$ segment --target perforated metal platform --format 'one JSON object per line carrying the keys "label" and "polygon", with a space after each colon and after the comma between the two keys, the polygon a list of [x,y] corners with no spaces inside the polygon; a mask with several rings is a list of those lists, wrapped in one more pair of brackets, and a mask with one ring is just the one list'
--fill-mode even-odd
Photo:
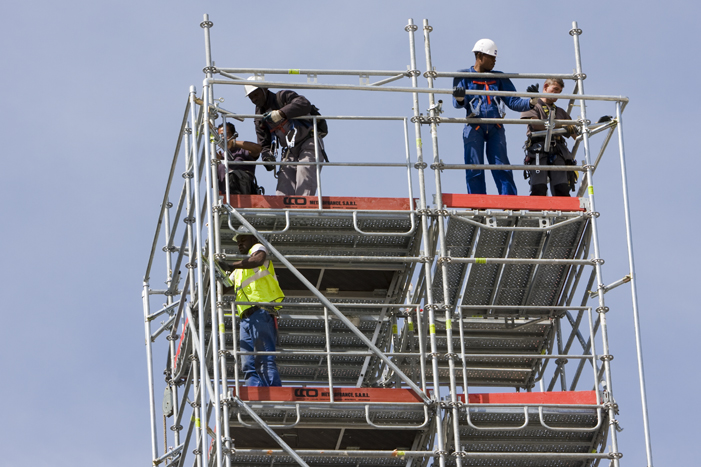
{"label": "perforated metal platform", "polygon": [[[463,466],[539,466],[582,467],[591,465],[592,460],[559,458],[523,459],[480,459],[470,458],[469,453],[597,453],[605,442],[606,431],[608,427],[606,410],[597,409],[595,392],[580,392],[520,393],[470,395],[470,406],[461,407],[459,423],[460,448],[468,454],[463,459]],[[446,418],[447,437],[452,447],[453,433],[452,414]],[[500,406],[496,404],[518,404],[515,406]],[[527,421],[524,409],[528,415]]]}
{"label": "perforated metal platform", "polygon": [[[240,390],[241,399],[272,427],[279,436],[295,450],[338,450],[365,451],[424,450],[427,446],[429,434],[430,416],[424,405],[411,391],[402,389],[378,389],[334,388],[335,404],[329,404],[329,388],[242,388]],[[234,408],[230,420],[230,431],[237,450],[256,449],[280,449],[274,440],[256,426],[242,409]],[[326,456],[303,456],[306,462],[315,466],[336,465],[360,465],[379,466],[406,465],[407,460],[396,457],[384,458],[378,457],[330,458]],[[271,456],[239,454],[234,459],[236,465],[270,465]],[[291,457],[275,457],[274,464],[293,464]]]}
{"label": "perforated metal platform", "polygon": [[[472,385],[529,388],[537,380],[543,359],[499,357],[499,354],[539,354],[551,351],[554,334],[553,320],[560,313],[547,307],[563,304],[561,299],[569,292],[567,278],[572,266],[560,264],[475,264],[451,262],[447,264],[448,303],[486,307],[463,309],[466,353],[481,353],[492,355],[484,358],[471,357],[466,360],[468,382]],[[590,218],[583,215],[529,217],[506,211],[495,214],[496,218],[489,223],[493,226],[513,228],[524,227],[539,230],[496,230],[475,225],[453,217],[447,222],[446,236],[448,255],[452,257],[489,258],[570,259],[582,256]],[[432,287],[435,303],[444,303],[443,268],[437,264]],[[437,313],[438,350],[443,353],[447,350],[443,315]],[[453,323],[453,347],[455,353],[461,350],[457,324]],[[440,369],[441,382],[449,379],[447,361]],[[485,216],[474,216],[469,219],[482,224],[490,222]],[[461,362],[456,362],[459,381],[462,377]],[[514,306],[508,309],[489,308],[489,305]],[[539,229],[544,224],[557,226],[553,230]],[[543,308],[531,309],[518,308],[525,306],[538,306]]]}
{"label": "perforated metal platform", "polygon": [[[538,376],[542,359],[536,358],[518,357],[518,354],[531,355],[538,355],[549,352],[553,339],[554,328],[553,321],[548,318],[514,318],[463,318],[465,354],[484,354],[484,356],[468,356],[465,360],[468,384],[472,386],[496,386],[525,388],[532,387]],[[440,317],[436,319],[436,344],[439,355],[439,380],[443,383],[449,382],[449,369],[447,360],[444,356],[447,351],[447,341],[444,318]],[[460,354],[461,344],[457,321],[453,321],[453,352]],[[398,365],[406,372],[410,372],[414,366],[418,365],[418,358],[409,358]],[[462,360],[458,357],[455,361],[455,375],[460,386],[463,380]],[[418,336],[412,333],[408,337],[418,349]],[[433,370],[429,359],[426,363],[427,374],[432,378]],[[512,356],[507,357],[498,355],[507,353]]]}

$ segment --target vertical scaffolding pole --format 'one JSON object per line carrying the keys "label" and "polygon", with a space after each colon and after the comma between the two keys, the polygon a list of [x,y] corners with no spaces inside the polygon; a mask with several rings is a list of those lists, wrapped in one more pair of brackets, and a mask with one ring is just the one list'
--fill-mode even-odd
{"label": "vertical scaffolding pole", "polygon": [[[591,218],[592,232],[592,242],[594,249],[594,256],[599,304],[596,310],[601,318],[602,341],[603,351],[602,359],[607,382],[607,388],[611,397],[611,403],[609,407],[611,446],[615,453],[619,453],[616,430],[617,426],[614,407],[614,396],[610,366],[610,354],[609,349],[606,316],[608,309],[605,304],[603,275],[601,270],[602,262],[600,253],[597,223],[597,216],[593,214]],[[582,123],[582,140],[584,144],[587,176],[589,186],[587,190],[591,211],[596,213],[595,204],[593,178],[594,167],[591,163],[589,140],[589,131],[586,115],[586,103],[585,99],[580,99],[580,107]],[[574,21],[569,33],[573,37],[575,50],[576,68],[576,75],[578,86],[578,95],[584,96],[584,90],[583,81],[585,76],[582,71],[579,36],[582,32]],[[619,459],[615,458],[612,462],[615,467],[620,466]]]}
{"label": "vertical scaffolding pole", "polygon": [[[448,270],[446,261],[439,261],[442,273],[443,297],[444,303],[447,353],[449,372],[450,406],[452,410],[453,433],[457,467],[462,467],[459,422],[459,410],[455,378],[455,356],[452,339],[452,309],[449,301]],[[437,216],[438,222],[439,244],[441,258],[447,257],[444,216],[446,214],[443,209],[440,170],[434,170],[435,179]],[[438,145],[437,126],[436,120],[439,114],[435,101],[434,93],[429,93],[429,114],[432,142],[434,165],[440,162]],[[428,24],[428,20],[424,19],[423,24],[428,87],[432,90],[434,86],[432,74],[433,70],[430,45],[430,34],[432,27]],[[467,394],[467,388],[464,389]]]}
{"label": "vertical scaffolding pole", "polygon": [[[191,146],[193,157],[193,171],[195,211],[195,235],[196,239],[195,250],[190,250],[190,262],[197,260],[199,264],[193,266],[198,268],[196,273],[198,314],[199,354],[199,377],[202,387],[208,377],[206,365],[206,356],[204,326],[204,314],[202,264],[201,258],[202,244],[201,234],[202,224],[200,209],[199,165],[197,161],[197,123],[194,110],[195,106],[195,86],[190,86],[191,116],[193,130],[191,136]],[[207,451],[204,447],[207,436],[206,425],[207,427],[206,408],[207,404],[206,391],[200,390],[200,417],[198,427],[201,433],[201,466],[207,466]],[[202,124],[207,127],[206,116],[206,106]]]}
{"label": "vertical scaffolding pole", "polygon": [[[421,135],[421,120],[418,93],[413,93],[413,118],[416,136],[417,158],[417,164],[420,194],[419,199],[419,212],[421,216],[422,236],[423,249],[426,260],[424,264],[424,273],[426,285],[426,291],[425,308],[428,313],[429,321],[429,339],[431,350],[432,362],[434,401],[436,402],[436,415],[440,417],[440,390],[438,358],[435,330],[435,319],[433,311],[433,298],[431,286],[432,282],[430,263],[432,254],[429,236],[429,219],[426,199],[425,170],[427,166],[423,159],[423,155]],[[414,24],[413,19],[409,19],[405,31],[409,32],[412,87],[418,88],[414,32],[419,28]],[[439,457],[439,467],[445,467],[445,459],[443,427],[439,421],[436,425],[436,443],[439,447],[438,451]]]}
{"label": "vertical scaffolding pole", "polygon": [[[217,185],[214,181],[217,173],[217,159],[213,158],[211,149],[213,145],[210,141],[209,112],[210,97],[212,93],[210,84],[204,84],[203,89],[203,97],[205,113],[203,118],[204,140],[204,155],[205,161],[210,162],[210,169],[205,168],[207,227],[207,236],[209,240],[207,251],[209,264],[213,266],[209,268],[209,289],[211,332],[214,400],[216,457],[217,467],[222,467],[222,444],[220,384],[218,359],[222,357],[219,351],[219,328],[218,323],[217,282],[214,270],[214,250],[216,246],[214,231],[214,199],[219,197]],[[200,291],[200,303],[204,299]],[[204,328],[204,321],[199,325]]]}
{"label": "vertical scaffolding pole", "polygon": [[[169,292],[172,286],[174,274],[172,268],[172,254],[170,240],[170,236],[171,232],[169,210],[173,206],[167,199],[164,211],[164,233],[166,240],[165,253],[166,251],[167,289]],[[177,421],[179,408],[177,403],[178,397],[177,385],[173,381],[173,373],[175,370],[175,364],[176,360],[175,353],[175,343],[170,334],[167,336],[171,359],[171,375],[169,375],[167,384],[171,387],[171,396],[173,403],[173,419]],[[173,446],[179,446],[179,431],[174,428],[174,442]],[[167,449],[167,435],[165,419],[164,420],[164,449]],[[170,293],[166,295],[167,306],[173,304],[173,297]],[[175,322],[171,325],[176,328],[179,324]]]}
{"label": "vertical scaffolding pole", "polygon": [[158,459],[155,406],[154,383],[153,375],[152,346],[149,315],[150,313],[149,294],[149,283],[145,280],[143,283],[142,298],[145,326],[145,339],[147,355],[147,363],[149,394],[150,410],[151,436],[152,460]]}
{"label": "vertical scaffolding pole", "polygon": [[653,467],[652,453],[648,414],[646,389],[643,360],[642,340],[641,335],[639,316],[637,292],[637,283],[635,271],[633,248],[632,228],[628,192],[627,174],[622,129],[621,102],[616,102],[616,108],[619,149],[624,207],[626,222],[626,229],[631,290],[637,356],[643,420],[643,424],[646,447],[646,452],[648,467]]}

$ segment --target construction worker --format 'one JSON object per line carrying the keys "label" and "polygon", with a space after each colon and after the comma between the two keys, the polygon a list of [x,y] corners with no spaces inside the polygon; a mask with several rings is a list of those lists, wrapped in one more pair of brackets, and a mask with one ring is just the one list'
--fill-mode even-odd
{"label": "construction worker", "polygon": [[[218,133],[222,139],[226,140],[229,182],[229,186],[230,194],[235,195],[243,194],[247,195],[254,194],[259,194],[259,189],[255,175],[255,165],[250,165],[246,164],[240,165],[235,163],[242,161],[257,161],[262,150],[261,146],[255,143],[245,141],[237,140],[238,134],[233,123],[227,122],[225,129],[223,124],[218,127]],[[219,164],[218,169],[219,192],[226,193],[226,174],[227,168],[225,164]],[[218,159],[222,160],[224,156],[222,152],[218,151]]]}
{"label": "construction worker", "polygon": [[[537,160],[543,169],[530,170],[523,174],[529,179],[531,196],[547,196],[548,180],[552,196],[570,196],[570,190],[574,191],[576,182],[576,172],[554,171],[547,171],[547,165],[576,165],[572,155],[568,148],[565,140],[567,136],[576,138],[578,131],[576,125],[568,125],[564,127],[564,135],[561,130],[551,135],[550,146],[546,148],[546,136],[532,136],[533,132],[545,130],[544,123],[532,123],[527,126],[527,139],[524,149],[526,154],[524,164],[535,164]],[[529,119],[548,120],[553,112],[555,120],[571,120],[570,115],[563,109],[555,105],[558,98],[554,96],[546,98],[539,98],[534,108],[521,114],[521,119]],[[564,81],[560,79],[547,79],[544,84],[542,92],[555,95],[561,93],[564,88]],[[538,92],[539,84],[528,86],[527,92]]]}
{"label": "construction worker", "polygon": [[[255,124],[258,141],[264,153],[263,160],[274,160],[273,137],[283,149],[281,161],[298,162],[308,162],[312,165],[281,165],[277,174],[278,180],[276,195],[297,196],[315,195],[317,186],[315,144],[312,120],[292,120],[292,118],[311,114],[313,105],[304,97],[290,90],[284,90],[274,93],[265,88],[252,85],[245,85],[246,94],[255,106],[255,113],[264,115],[264,119],[256,119]],[[324,150],[321,133],[317,139],[319,146],[318,151],[324,160],[327,160]],[[274,170],[274,166],[265,166],[270,170]],[[254,82],[255,76],[248,79]]]}
{"label": "construction worker", "polygon": [[[269,254],[265,246],[258,242],[257,238],[245,230],[240,230],[234,237],[241,254],[248,254],[248,258],[232,263],[223,263],[224,269],[234,269],[230,276],[236,291],[236,301],[268,303],[280,302],[285,298],[276,278],[273,263],[268,257]],[[237,312],[240,319],[240,350],[247,352],[262,351],[271,352],[276,351],[277,332],[276,319],[273,315],[281,307],[265,305],[236,304]],[[244,355],[241,362],[245,386],[282,386],[274,355]]]}
{"label": "construction worker", "polygon": [[[453,104],[455,108],[466,108],[467,118],[503,118],[505,114],[505,107],[521,112],[533,107],[535,100],[526,98],[471,95],[466,96],[466,90],[517,91],[509,78],[453,78]],[[463,131],[464,153],[465,164],[484,164],[485,144],[488,163],[495,165],[509,165],[507,153],[505,131],[502,124],[467,124]],[[501,73],[493,70],[497,55],[497,46],[491,39],[481,39],[474,45],[475,65],[468,69],[458,70],[462,72],[484,72]],[[517,191],[511,170],[493,170],[492,174],[500,195],[516,195]],[[483,170],[466,170],[467,192],[473,194],[486,194],[485,174]]]}

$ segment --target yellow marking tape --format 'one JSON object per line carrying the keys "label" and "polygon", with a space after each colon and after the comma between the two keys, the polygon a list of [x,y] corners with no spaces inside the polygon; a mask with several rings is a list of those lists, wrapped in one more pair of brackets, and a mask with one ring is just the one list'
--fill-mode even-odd
{"label": "yellow marking tape", "polygon": [[430,334],[434,334],[436,333],[436,329],[435,324],[431,324],[430,327]]}
{"label": "yellow marking tape", "polygon": [[220,323],[219,326],[219,332],[224,333],[225,333],[225,325],[222,323]]}
{"label": "yellow marking tape", "polygon": [[392,333],[394,334],[398,334],[398,328],[396,324],[393,324],[392,327]]}
{"label": "yellow marking tape", "polygon": [[288,74],[300,74],[300,73],[299,69],[289,69],[288,72]]}
{"label": "yellow marking tape", "polygon": [[487,261],[486,258],[475,258],[475,263],[478,264],[486,264]]}
{"label": "yellow marking tape", "polygon": [[592,185],[591,184],[588,188],[588,193],[591,195],[595,194],[594,193],[594,189]]}
{"label": "yellow marking tape", "polygon": [[421,138],[417,138],[416,140],[416,144],[417,148],[421,148],[422,146],[422,140]]}
{"label": "yellow marking tape", "polygon": [[413,322],[409,322],[411,323],[408,323],[408,326],[410,331],[414,331],[414,327]]}
{"label": "yellow marking tape", "polygon": [[445,324],[446,330],[452,329],[452,320],[448,319],[447,321],[446,319],[446,326]]}

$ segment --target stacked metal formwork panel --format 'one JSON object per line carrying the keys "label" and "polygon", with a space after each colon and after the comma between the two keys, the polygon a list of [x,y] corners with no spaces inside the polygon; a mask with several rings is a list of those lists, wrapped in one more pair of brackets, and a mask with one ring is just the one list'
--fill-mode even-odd
{"label": "stacked metal formwork panel", "polygon": [[[470,74],[437,72],[430,59],[430,25],[423,24],[428,88],[419,87],[414,45],[415,24],[409,21],[410,59],[409,71],[352,71],[296,70],[313,78],[305,84],[266,81],[263,75],[287,72],[273,69],[218,69],[212,66],[208,33],[213,24],[205,16],[207,74],[200,97],[191,87],[144,283],[143,295],[152,425],[153,465],[332,466],[591,466],[604,461],[618,466],[616,403],[612,393],[604,295],[612,287],[634,280],[631,251],[631,275],[606,287],[603,283],[592,182],[595,171],[614,130],[618,129],[620,154],[624,163],[620,120],[625,98],[584,95],[576,23],[570,33],[574,38],[578,71],[570,75],[509,75],[513,78],[560,77],[576,81],[578,94],[562,97],[580,101],[582,113],[574,152],[583,147],[583,165],[561,168],[585,173],[579,198],[562,199],[445,194],[441,188],[441,171],[487,167],[443,164],[438,153],[438,123],[494,123],[486,119],[444,118],[434,96],[452,91],[433,87],[436,79]],[[252,73],[266,86],[308,89],[384,90],[412,93],[417,154],[410,158],[407,117],[382,117],[404,123],[406,160],[383,164],[405,170],[409,188],[405,198],[346,198],[323,196],[321,177],[317,197],[232,196],[217,191],[214,127],[216,119],[262,116],[234,114],[215,105],[213,86],[246,84],[236,73]],[[239,350],[235,290],[224,285],[211,264],[240,257],[232,237],[238,229],[246,229],[268,248],[286,297],[279,313],[276,360],[284,385],[280,388],[250,388],[243,385]],[[163,411],[164,447],[159,455],[152,347],[161,335],[167,348]],[[162,224],[165,236],[166,290],[153,290],[148,283]],[[586,99],[615,102],[617,119],[590,126],[583,103]],[[359,75],[361,85],[323,85],[316,82],[319,75]],[[184,153],[183,187],[176,207],[170,203],[179,154]],[[422,126],[430,126],[434,163],[425,164],[421,139]],[[600,132],[606,136],[596,161],[592,161],[588,139]],[[419,112],[419,94],[428,95],[429,107],[426,116]],[[411,88],[383,86],[403,78],[411,79]],[[164,295],[167,302],[154,313],[151,298]],[[436,191],[428,194],[426,175],[433,172]],[[369,76],[388,77],[370,85]],[[491,169],[520,169],[524,166],[499,166]],[[418,180],[419,194],[413,192],[413,178]],[[151,322],[165,318],[155,330]],[[499,123],[525,123],[503,119]]]}

